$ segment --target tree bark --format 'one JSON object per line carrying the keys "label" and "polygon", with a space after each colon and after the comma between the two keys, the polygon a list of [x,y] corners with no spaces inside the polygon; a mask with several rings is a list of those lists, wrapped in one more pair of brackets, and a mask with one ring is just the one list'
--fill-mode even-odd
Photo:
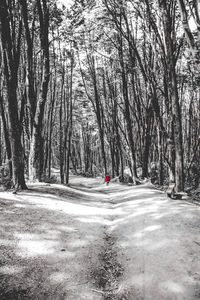
{"label": "tree bark", "polygon": [[19,117],[18,112],[19,112],[18,105],[17,93],[18,75],[18,70],[20,58],[20,49],[22,29],[22,23],[18,15],[19,21],[17,30],[18,34],[16,40],[11,33],[11,30],[16,30],[16,29],[11,21],[12,17],[10,14],[10,10],[7,4],[6,0],[2,0],[0,4],[0,24],[1,44],[3,56],[3,64],[4,73],[6,84],[7,97],[8,105],[9,127],[9,135],[11,148],[12,166],[12,178],[15,190],[20,188],[25,189],[27,188],[25,181],[24,172],[24,154],[21,141],[21,126]]}
{"label": "tree bark", "polygon": [[72,136],[73,114],[73,105],[72,101],[73,93],[72,89],[73,87],[73,79],[74,61],[74,53],[71,48],[70,59],[71,59],[70,74],[70,78],[69,95],[69,119],[68,136],[67,150],[66,165],[66,184],[70,183],[69,182],[70,161],[71,149],[71,140]]}
{"label": "tree bark", "polygon": [[50,70],[49,59],[49,41],[48,37],[49,29],[49,10],[47,6],[47,0],[37,0],[37,7],[39,16],[40,30],[40,38],[42,54],[42,80],[39,94],[36,108],[34,117],[32,135],[30,145],[29,168],[29,177],[32,182],[36,180],[41,181],[42,177],[43,167],[42,169],[43,161],[43,138],[42,134],[43,124],[44,109],[47,97],[48,88],[50,75],[49,70]]}
{"label": "tree bark", "polygon": [[119,54],[121,68],[122,84],[123,95],[124,105],[124,117],[126,122],[126,126],[129,144],[130,151],[131,155],[130,154],[131,171],[134,183],[137,176],[136,159],[135,152],[134,139],[133,141],[132,122],[130,112],[130,106],[128,94],[127,78],[126,77],[124,62],[123,53],[123,40],[122,36],[119,36],[119,41],[120,45]]}
{"label": "tree bark", "polygon": [[11,147],[9,137],[9,133],[8,126],[6,120],[5,112],[4,107],[4,103],[2,95],[0,93],[0,106],[2,121],[4,135],[6,150],[8,160],[9,164],[10,179],[11,177],[12,179],[12,168],[11,151]]}
{"label": "tree bark", "polygon": [[172,118],[174,126],[174,133],[173,131],[174,136],[175,158],[175,192],[179,192],[184,190],[184,172],[183,155],[182,132],[182,124],[178,90],[176,70],[176,62],[174,52],[174,43],[172,38],[172,34],[174,29],[172,26],[170,11],[170,7],[168,7],[166,3],[160,0],[159,3],[163,16],[163,23],[165,39],[166,50],[166,61],[168,70],[168,76],[171,99],[172,111]]}

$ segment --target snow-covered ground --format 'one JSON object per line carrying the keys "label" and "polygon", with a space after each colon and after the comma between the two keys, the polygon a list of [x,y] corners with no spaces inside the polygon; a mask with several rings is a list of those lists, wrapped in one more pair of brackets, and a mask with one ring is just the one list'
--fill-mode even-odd
{"label": "snow-covered ground", "polygon": [[32,184],[29,191],[22,191],[15,195],[8,192],[0,192],[0,216],[1,220],[0,253],[0,300],[22,300],[26,299],[35,300],[97,300],[101,299],[132,300],[193,300],[200,299],[200,263],[199,259],[200,241],[199,231],[200,225],[200,208],[184,201],[167,199],[164,193],[156,190],[148,183],[136,187],[112,183],[106,187],[102,178],[92,179],[72,176],[68,187],[54,184]]}

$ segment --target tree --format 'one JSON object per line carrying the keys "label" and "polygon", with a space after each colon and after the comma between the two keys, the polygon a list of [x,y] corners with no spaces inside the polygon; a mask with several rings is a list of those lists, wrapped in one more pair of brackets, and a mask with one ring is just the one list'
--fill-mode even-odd
{"label": "tree", "polygon": [[[6,0],[2,0],[0,6],[0,18],[1,50],[3,58],[3,67],[6,85],[6,95],[8,103],[9,129],[9,136],[11,149],[12,167],[12,178],[14,186],[17,190],[18,188],[27,189],[24,176],[24,152],[21,141],[21,125],[19,117],[19,106],[17,97],[18,75],[18,71],[20,60],[20,52],[22,29],[22,23],[20,13],[17,13],[18,9],[18,5],[12,1],[8,4]],[[14,22],[13,18],[12,9],[14,9],[17,16],[17,21],[19,22]],[[9,145],[7,150],[9,152]]]}

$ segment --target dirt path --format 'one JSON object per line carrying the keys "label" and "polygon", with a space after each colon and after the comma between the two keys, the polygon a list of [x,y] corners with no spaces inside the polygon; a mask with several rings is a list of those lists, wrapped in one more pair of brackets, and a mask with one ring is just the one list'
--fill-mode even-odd
{"label": "dirt path", "polygon": [[163,193],[155,190],[148,184],[135,187],[127,187],[112,182],[108,188],[103,184],[101,178],[92,180],[73,177],[71,187],[64,187],[57,185],[39,185],[31,186],[32,190],[14,195],[10,193],[0,193],[0,216],[1,222],[0,233],[0,300],[7,300],[87,300],[193,300],[200,299],[200,262],[199,258],[200,248],[200,208],[187,202],[167,199]]}

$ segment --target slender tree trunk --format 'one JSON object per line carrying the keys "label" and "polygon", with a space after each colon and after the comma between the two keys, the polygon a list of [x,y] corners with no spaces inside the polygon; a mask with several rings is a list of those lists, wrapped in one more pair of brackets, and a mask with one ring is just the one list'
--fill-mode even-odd
{"label": "slender tree trunk", "polygon": [[163,154],[162,137],[162,132],[158,126],[157,130],[158,146],[158,179],[159,185],[163,185],[164,180],[163,167]]}
{"label": "slender tree trunk", "polygon": [[143,178],[147,178],[148,176],[148,171],[149,157],[149,153],[151,142],[151,137],[149,132],[147,133],[146,133],[145,137],[145,141],[143,157],[142,170],[142,176]]}
{"label": "slender tree trunk", "polygon": [[62,102],[62,92],[61,95],[61,101],[59,113],[60,127],[59,133],[60,131],[59,140],[60,140],[59,144],[60,160],[60,176],[61,184],[65,183],[64,182],[64,155],[63,138],[63,122],[62,117],[63,119],[62,115],[63,115],[62,109],[63,111]]}
{"label": "slender tree trunk", "polygon": [[72,50],[71,51],[71,61],[70,78],[70,82],[69,99],[69,120],[68,137],[67,153],[66,162],[66,184],[70,183],[69,182],[70,160],[71,150],[71,140],[72,136],[73,114],[73,105],[72,101],[73,93],[72,95],[73,79],[74,61],[74,54]]}
{"label": "slender tree trunk", "polygon": [[43,123],[44,109],[47,97],[48,88],[50,75],[49,70],[50,66],[49,65],[49,42],[48,38],[49,28],[49,10],[47,6],[46,0],[37,0],[37,7],[39,16],[40,26],[40,37],[42,53],[42,80],[39,94],[34,118],[34,122],[31,140],[30,145],[29,168],[29,177],[31,181],[39,180],[40,182],[42,179],[42,174],[43,170],[42,166],[44,157],[43,156]]}
{"label": "slender tree trunk", "polygon": [[144,150],[143,154],[142,171],[142,176],[143,178],[147,178],[148,176],[148,170],[149,158],[151,142],[151,126],[153,118],[152,109],[151,105],[148,109],[147,113],[146,122],[147,122],[146,126],[145,137]]}
{"label": "slender tree trunk", "polygon": [[101,107],[98,90],[97,86],[96,73],[94,61],[94,58],[93,61],[93,81],[95,98],[96,112],[97,119],[99,131],[100,141],[101,148],[101,152],[104,169],[105,175],[107,172],[107,165],[105,149],[104,136],[103,116],[101,113]]}
{"label": "slender tree trunk", "polygon": [[48,149],[49,147],[48,151],[49,149],[48,158],[48,177],[50,180],[51,176],[51,169],[52,153],[52,138],[53,122],[53,114],[55,101],[56,95],[55,96],[56,90],[56,84],[54,81],[53,93],[51,102],[50,113],[49,131],[49,144]]}
{"label": "slender tree trunk", "polygon": [[83,127],[80,126],[79,135],[80,133],[80,164],[81,172],[84,173],[85,173],[85,162],[84,155],[85,157],[84,148],[85,150],[84,144],[83,131]]}
{"label": "slender tree trunk", "polygon": [[183,154],[182,133],[182,125],[180,107],[178,93],[177,83],[175,70],[175,66],[174,65],[172,73],[173,91],[172,99],[173,103],[172,109],[174,118],[174,134],[175,154],[175,192],[179,192],[184,190],[184,175]]}
{"label": "slender tree trunk", "polygon": [[137,174],[136,164],[135,149],[133,137],[132,124],[132,122],[130,112],[130,106],[128,94],[127,78],[126,77],[124,62],[123,53],[123,44],[122,37],[123,36],[119,37],[120,47],[119,54],[121,67],[122,77],[122,87],[123,91],[124,107],[124,117],[126,122],[126,126],[129,144],[130,151],[131,155],[130,154],[131,171],[131,175],[132,173],[134,183],[135,183],[135,179],[138,177]]}
{"label": "slender tree trunk", "polygon": [[68,135],[67,151],[66,162],[66,184],[70,183],[69,182],[69,178],[70,164],[70,159],[71,149],[71,145],[72,129],[72,121],[70,121],[70,125]]}
{"label": "slender tree trunk", "polygon": [[112,178],[116,177],[115,176],[115,156],[114,145],[113,141],[110,141],[110,152],[111,158],[112,172]]}

